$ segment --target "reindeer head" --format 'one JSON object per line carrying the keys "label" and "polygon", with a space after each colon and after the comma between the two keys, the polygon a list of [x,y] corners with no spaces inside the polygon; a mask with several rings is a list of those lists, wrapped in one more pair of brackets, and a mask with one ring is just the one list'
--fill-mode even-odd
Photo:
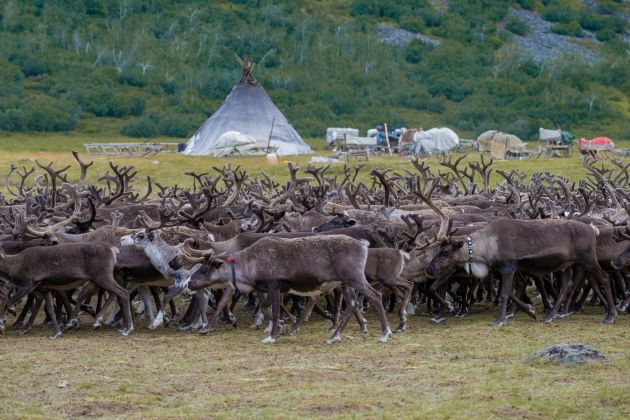
{"label": "reindeer head", "polygon": [[334,218],[318,226],[312,228],[312,232],[322,232],[346,227],[350,227],[356,225],[357,221],[355,219],[351,219],[346,211],[340,214],[337,214]]}
{"label": "reindeer head", "polygon": [[145,228],[135,233],[121,237],[120,242],[121,246],[127,246],[132,245],[145,246],[149,243],[153,241],[157,235],[154,231],[147,231]]}
{"label": "reindeer head", "polygon": [[444,276],[453,274],[457,270],[457,266],[454,260],[455,254],[463,245],[463,241],[453,240],[447,240],[433,246],[438,246],[435,257],[431,261],[425,272],[431,278],[439,278]]}

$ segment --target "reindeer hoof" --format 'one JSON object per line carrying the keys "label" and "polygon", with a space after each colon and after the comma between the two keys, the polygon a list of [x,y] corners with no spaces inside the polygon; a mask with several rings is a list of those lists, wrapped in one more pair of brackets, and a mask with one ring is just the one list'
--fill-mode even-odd
{"label": "reindeer hoof", "polygon": [[126,329],[119,330],[119,332],[122,336],[127,337],[134,329],[134,327],[132,326]]}
{"label": "reindeer hoof", "polygon": [[80,327],[78,320],[75,318],[76,319],[71,319],[66,325],[66,330],[78,330]]}
{"label": "reindeer hoof", "polygon": [[405,332],[406,330],[406,325],[400,324],[394,331],[394,333],[398,333]]}
{"label": "reindeer hoof", "polygon": [[445,319],[445,317],[443,316],[436,316],[432,318],[431,321],[432,322],[436,324],[438,324],[444,321]]}
{"label": "reindeer hoof", "polygon": [[27,334],[30,330],[30,328],[26,329],[25,329],[18,331],[18,336],[23,336]]}
{"label": "reindeer hoof", "polygon": [[506,319],[513,319],[514,317],[514,313],[509,313],[506,315]]}
{"label": "reindeer hoof", "polygon": [[293,335],[299,331],[300,329],[300,327],[298,326],[294,326],[288,330],[288,335]]}
{"label": "reindeer hoof", "polygon": [[276,339],[270,336],[261,341],[264,344],[272,344],[276,342]]}
{"label": "reindeer hoof", "polygon": [[49,339],[54,340],[59,339],[57,338],[61,337],[62,333],[59,331],[57,332],[52,334],[49,338]]}
{"label": "reindeer hoof", "polygon": [[[18,323],[16,323],[12,324],[10,328],[14,330],[18,330],[22,328],[24,326],[22,322]],[[4,326],[1,326],[2,330],[4,330]]]}
{"label": "reindeer hoof", "polygon": [[209,333],[214,331],[214,329],[210,328],[208,327],[210,326],[204,326],[199,329],[198,334],[203,335],[205,335]]}
{"label": "reindeer hoof", "polygon": [[335,335],[326,341],[326,344],[330,345],[333,344],[337,343],[341,341],[341,336],[337,335]]}
{"label": "reindeer hoof", "polygon": [[177,327],[177,331],[182,332],[188,332],[192,331],[193,328],[192,325],[187,325],[185,326],[179,326]]}
{"label": "reindeer hoof", "polygon": [[379,343],[386,343],[392,335],[392,333],[393,332],[389,331],[388,332],[381,336],[378,340]]}
{"label": "reindeer hoof", "polygon": [[610,319],[608,318],[606,318],[601,322],[606,325],[611,325],[613,324],[615,320],[614,318]]}
{"label": "reindeer hoof", "polygon": [[543,323],[548,324],[552,323],[554,319],[553,317],[549,318],[551,317],[546,317],[543,319]]}
{"label": "reindeer hoof", "polygon": [[493,325],[497,327],[502,327],[507,325],[506,321],[504,320],[495,320],[494,322],[493,320]]}
{"label": "reindeer hoof", "polygon": [[456,318],[463,318],[467,316],[469,314],[466,312],[459,312],[453,316]]}

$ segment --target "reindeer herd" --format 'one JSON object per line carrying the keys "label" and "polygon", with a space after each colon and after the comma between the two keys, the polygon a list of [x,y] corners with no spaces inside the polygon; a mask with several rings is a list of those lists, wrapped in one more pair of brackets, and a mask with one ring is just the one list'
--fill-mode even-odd
{"label": "reindeer herd", "polygon": [[133,166],[114,166],[93,185],[86,181],[90,165],[73,152],[81,171],[78,181],[70,182],[66,173],[70,166],[59,169],[36,162],[40,169],[12,166],[4,178],[5,195],[0,196],[0,332],[4,333],[7,313],[14,317],[11,327],[25,335],[33,326],[43,302],[46,319],[53,327],[52,338],[58,338],[63,330],[79,329],[79,316],[93,318],[93,328],[119,325],[124,337],[134,330],[134,317],[147,317],[151,329],[174,322],[178,330],[205,333],[223,324],[236,326],[236,315],[254,318],[252,327],[261,327],[265,318],[269,321],[265,343],[274,343],[283,333],[294,334],[313,312],[333,322],[329,343],[337,342],[353,316],[366,332],[365,310],[375,310],[381,324],[380,342],[386,342],[392,334],[386,312],[398,312],[397,332],[406,331],[408,315],[424,308],[434,322],[443,322],[449,315],[466,316],[473,305],[485,302],[499,306],[496,325],[502,325],[519,310],[536,319],[534,300],[540,299],[545,324],[581,310],[586,304],[604,308],[604,323],[612,323],[630,304],[630,228],[626,225],[630,208],[629,163],[616,160],[599,162],[587,157],[583,163],[587,176],[577,183],[554,174],[495,170],[502,181],[491,186],[492,161],[445,157],[439,163],[446,171],[429,167],[426,161],[414,160],[404,172],[344,166],[342,174],[329,175],[330,167],[308,167],[300,177],[296,166],[288,164],[289,180],[282,185],[263,173],[251,174],[229,164],[206,173],[188,172],[193,187],[164,186],[147,178],[147,189],[139,187]]}

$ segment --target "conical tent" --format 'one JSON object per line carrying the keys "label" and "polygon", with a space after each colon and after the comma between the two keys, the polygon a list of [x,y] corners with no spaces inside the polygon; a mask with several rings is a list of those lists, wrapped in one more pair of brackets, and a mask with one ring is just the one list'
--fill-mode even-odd
{"label": "conical tent", "polygon": [[[312,149],[308,146],[275,105],[261,85],[252,77],[251,72],[253,65],[245,59],[240,63],[243,67],[243,76],[239,82],[232,90],[221,106],[198,130],[188,142],[184,153],[194,155],[225,155],[226,140],[218,141],[227,133],[228,137],[233,136],[235,132],[250,138],[251,142],[247,148],[256,147],[265,151],[271,134],[271,149],[275,148],[278,155],[294,155],[312,153]],[[241,150],[238,145],[234,145],[234,150]]]}

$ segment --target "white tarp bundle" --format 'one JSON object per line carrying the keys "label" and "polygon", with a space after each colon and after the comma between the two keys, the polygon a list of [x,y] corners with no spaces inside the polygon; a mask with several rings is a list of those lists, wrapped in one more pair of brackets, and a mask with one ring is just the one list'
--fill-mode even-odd
{"label": "white tarp bundle", "polygon": [[426,152],[431,154],[434,153],[441,153],[448,152],[459,144],[459,137],[454,131],[446,127],[441,127],[439,128],[433,128],[427,131],[419,130],[414,135],[414,140],[416,143],[415,152],[419,154],[421,148]]}
{"label": "white tarp bundle", "polygon": [[539,140],[544,141],[556,141],[558,142],[562,140],[562,130],[558,129],[558,130],[543,129],[545,128],[540,127],[539,130]]}
{"label": "white tarp bundle", "polygon": [[358,137],[359,135],[359,130],[355,128],[348,128],[328,127],[326,133],[326,140],[327,144],[331,144],[336,140],[340,140],[344,138],[344,135]]}
{"label": "white tarp bundle", "polygon": [[352,136],[348,135],[345,140],[345,144],[347,145],[356,146],[375,146],[377,145],[377,141],[376,137],[364,137]]}
{"label": "white tarp bundle", "polygon": [[248,135],[235,131],[228,131],[219,137],[217,141],[214,143],[213,148],[210,154],[217,157],[227,156],[233,154],[247,154],[247,151],[256,147],[256,139]]}

